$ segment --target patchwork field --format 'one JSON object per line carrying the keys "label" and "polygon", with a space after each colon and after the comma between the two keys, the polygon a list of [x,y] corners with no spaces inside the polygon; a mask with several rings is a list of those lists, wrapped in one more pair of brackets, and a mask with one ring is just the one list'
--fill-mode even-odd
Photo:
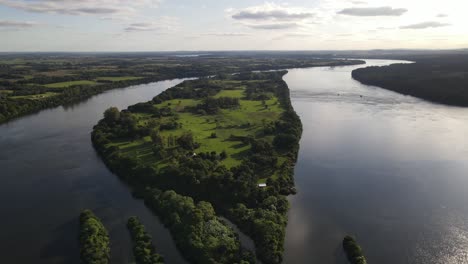
{"label": "patchwork field", "polygon": [[[193,107],[203,103],[203,99],[178,99],[168,100],[154,107],[158,108],[167,107],[177,115],[177,121],[182,127],[171,130],[164,130],[159,133],[165,141],[170,137],[177,138],[188,131],[193,133],[194,141],[201,145],[193,153],[215,152],[220,153],[224,151],[227,153],[227,158],[219,162],[229,168],[240,165],[246,153],[250,151],[251,146],[239,140],[233,140],[231,136],[261,138],[271,143],[274,136],[262,135],[265,125],[277,121],[284,111],[274,93],[268,93],[269,100],[249,100],[245,98],[246,85],[258,85],[259,81],[249,81],[245,82],[235,81],[211,81],[214,84],[229,88],[220,91],[211,98],[219,98],[226,97],[239,99],[239,106],[231,109],[221,109],[217,114],[211,115],[196,114],[185,110],[189,107]],[[136,157],[147,165],[151,164],[158,168],[165,166],[172,158],[161,160],[154,155],[152,149],[152,140],[150,136],[146,136],[140,139],[114,142],[108,146],[117,146],[123,154],[132,157]],[[143,127],[153,122],[158,122],[162,123],[171,121],[175,117],[154,118],[150,113],[132,113],[133,117],[137,120],[138,126]],[[280,158],[279,163],[286,160]],[[171,147],[166,145],[170,152]],[[264,182],[265,178],[259,181]]]}

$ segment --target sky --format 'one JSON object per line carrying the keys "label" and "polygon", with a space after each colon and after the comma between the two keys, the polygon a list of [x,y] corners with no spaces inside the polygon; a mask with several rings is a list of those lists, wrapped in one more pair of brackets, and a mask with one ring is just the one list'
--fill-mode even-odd
{"label": "sky", "polygon": [[272,1],[240,0],[232,1],[220,0],[32,0],[0,0],[0,51],[127,51],[230,50],[326,50],[403,49],[449,49],[468,48],[468,0],[394,0],[390,1],[376,0],[308,0]]}

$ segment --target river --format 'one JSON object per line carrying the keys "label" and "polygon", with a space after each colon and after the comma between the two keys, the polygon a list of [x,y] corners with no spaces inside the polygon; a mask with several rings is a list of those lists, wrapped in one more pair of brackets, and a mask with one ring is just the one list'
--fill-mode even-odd
{"label": "river", "polygon": [[[291,205],[286,241],[285,263],[344,263],[341,242],[345,234],[354,234],[364,249],[370,263],[387,264],[455,264],[468,263],[468,140],[468,108],[453,107],[435,104],[375,87],[363,85],[351,78],[351,71],[362,66],[301,69],[290,70],[285,79],[291,90],[293,106],[301,118],[304,128],[298,162],[296,166],[295,177],[298,194],[290,197]],[[367,60],[368,65],[386,65],[394,61]]]}
{"label": "river", "polygon": [[139,217],[153,236],[158,250],[163,253],[168,263],[185,263],[178,251],[168,232],[144,205],[142,201],[133,198],[127,186],[108,170],[93,149],[90,138],[92,128],[102,116],[103,111],[111,106],[116,106],[120,109],[124,109],[130,105],[149,100],[164,90],[181,82],[183,80],[172,80],[108,91],[75,105],[47,110],[11,122],[0,126],[0,207],[2,211],[0,239],[0,245],[3,263],[79,263],[78,230],[78,217],[81,209],[91,208],[102,219],[110,234],[112,246],[112,263],[128,264],[132,258],[131,242],[126,225],[127,219],[134,214]]}
{"label": "river", "polygon": [[[425,263],[468,263],[468,178],[468,146],[465,139],[468,121],[468,109],[434,104],[375,87],[362,85],[351,79],[351,71],[361,66],[356,66],[292,69],[284,78],[291,90],[292,102],[304,125],[304,130],[295,176],[298,194],[290,197],[291,205],[286,236],[285,263],[345,263],[340,244],[345,233],[355,235],[365,251],[370,263]],[[78,104],[43,111],[0,126],[0,207],[2,211],[0,241],[3,263],[79,263],[77,216],[82,208],[92,208],[109,229],[112,242],[112,263],[129,263],[132,257],[129,235],[124,225],[129,216],[138,215],[153,237],[158,249],[170,264],[185,263],[178,252],[168,232],[140,201],[133,198],[125,184],[107,170],[93,149],[90,140],[90,132],[107,107],[116,106],[122,109],[138,102],[147,101],[162,91],[177,84],[182,80],[173,80],[109,91]],[[386,65],[396,61],[367,60],[368,65]]]}

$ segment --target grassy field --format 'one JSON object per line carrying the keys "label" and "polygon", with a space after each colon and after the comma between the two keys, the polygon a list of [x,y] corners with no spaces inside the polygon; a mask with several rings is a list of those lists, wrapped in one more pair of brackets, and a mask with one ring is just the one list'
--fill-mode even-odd
{"label": "grassy field", "polygon": [[59,95],[59,93],[49,92],[41,94],[28,95],[20,96],[15,96],[9,97],[12,99],[26,99],[39,100],[50,97],[54,96]]}
{"label": "grassy field", "polygon": [[[214,115],[199,115],[188,111],[184,111],[185,107],[195,106],[203,102],[201,100],[189,99],[178,99],[165,101],[156,107],[170,107],[178,116],[177,122],[183,124],[181,128],[173,130],[165,130],[160,132],[161,136],[166,139],[171,136],[177,137],[188,131],[193,133],[195,141],[200,143],[200,147],[194,151],[196,153],[216,151],[218,154],[225,150],[228,155],[228,158],[219,162],[229,168],[240,165],[245,155],[250,149],[250,144],[245,144],[240,141],[230,139],[231,135],[240,136],[249,136],[257,138],[262,138],[271,143],[273,140],[273,136],[263,136],[261,132],[266,124],[275,121],[279,119],[284,110],[280,105],[278,98],[272,95],[270,99],[264,102],[257,100],[246,100],[244,95],[245,87],[235,82],[227,81],[221,84],[224,87],[229,87],[229,90],[222,90],[212,97],[214,98],[225,97],[234,97],[240,99],[240,107],[233,109],[221,109],[219,113]],[[136,157],[148,165],[154,165],[157,169],[164,166],[170,161],[166,160],[158,160],[153,153],[151,140],[149,136],[142,139],[130,141],[122,141],[110,143],[108,146],[118,146],[124,155],[131,157]],[[138,125],[144,127],[153,119],[150,114],[138,113],[131,113],[138,121]],[[169,120],[170,116],[158,120],[162,122]],[[286,160],[279,156],[279,162],[283,162]],[[266,181],[266,179],[262,179],[260,182]],[[216,137],[210,136],[215,133]],[[216,84],[220,84],[218,80]]]}
{"label": "grassy field", "polygon": [[115,82],[122,81],[137,80],[142,79],[142,77],[128,76],[123,76],[121,77],[99,77],[95,80],[100,81],[100,80],[105,81],[110,81]]}
{"label": "grassy field", "polygon": [[61,82],[48,84],[44,85],[45,87],[52,88],[65,88],[77,85],[96,85],[97,83],[93,81],[85,80],[81,80],[79,81],[75,81]]}

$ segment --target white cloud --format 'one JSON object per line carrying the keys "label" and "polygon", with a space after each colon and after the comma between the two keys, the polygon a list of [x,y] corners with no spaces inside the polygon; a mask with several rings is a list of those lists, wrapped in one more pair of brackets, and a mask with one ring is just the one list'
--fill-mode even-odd
{"label": "white cloud", "polygon": [[172,32],[178,30],[180,27],[179,19],[172,17],[162,17],[157,20],[151,21],[138,22],[129,24],[125,29],[126,32],[134,32],[153,31],[157,31],[161,33],[164,32]]}
{"label": "white cloud", "polygon": [[292,7],[288,5],[280,5],[272,3],[266,3],[262,5],[249,7],[241,10],[238,10],[230,8],[226,10],[229,16],[233,19],[241,22],[242,25],[255,29],[270,30],[278,30],[302,27],[312,23],[315,17],[313,10],[300,7]]}
{"label": "white cloud", "polygon": [[208,36],[223,37],[244,37],[251,36],[251,34],[246,33],[228,32],[214,32],[212,33],[205,33],[200,35],[204,36]]}
{"label": "white cloud", "polygon": [[377,7],[355,8],[346,8],[338,12],[338,14],[348,15],[353,16],[400,16],[407,12],[408,10],[404,8],[394,8],[387,6],[383,6],[385,7]]}
{"label": "white cloud", "polygon": [[451,25],[447,23],[443,23],[435,21],[426,21],[428,22],[423,22],[399,27],[402,29],[422,29],[433,28],[449,26]]}
{"label": "white cloud", "polygon": [[0,0],[0,4],[12,8],[14,8],[29,12],[40,13],[48,13],[70,15],[114,15],[133,14],[135,13],[135,9],[144,6],[156,7],[162,0],[98,0],[21,0]]}
{"label": "white cloud", "polygon": [[24,28],[29,28],[38,25],[38,23],[29,21],[20,21],[4,20],[0,20],[0,28],[11,28],[15,29]]}

